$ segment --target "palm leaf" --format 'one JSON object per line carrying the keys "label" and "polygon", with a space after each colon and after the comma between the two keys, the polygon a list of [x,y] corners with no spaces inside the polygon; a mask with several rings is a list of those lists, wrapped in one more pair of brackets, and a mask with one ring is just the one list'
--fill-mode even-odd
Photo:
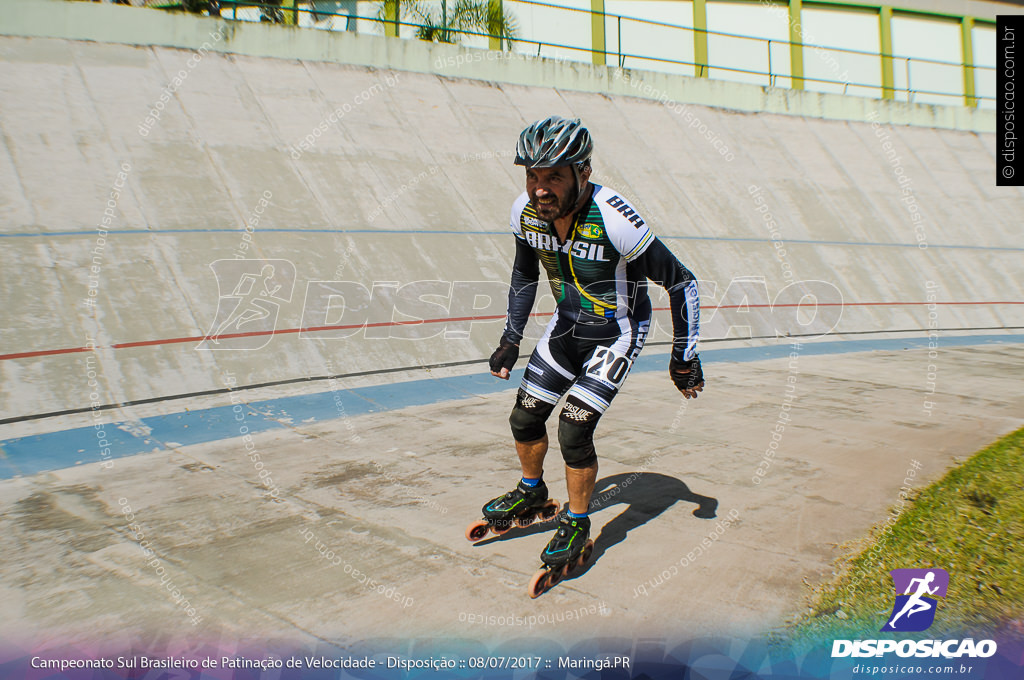
{"label": "palm leaf", "polygon": [[518,23],[511,11],[504,11],[499,0],[457,0],[447,5],[447,12],[442,12],[436,4],[415,0],[382,0],[378,8],[377,22],[387,23],[397,8],[410,23],[417,24],[416,37],[427,41],[451,43],[459,43],[465,34],[484,34],[500,38],[508,50],[512,49],[514,40],[518,34]]}

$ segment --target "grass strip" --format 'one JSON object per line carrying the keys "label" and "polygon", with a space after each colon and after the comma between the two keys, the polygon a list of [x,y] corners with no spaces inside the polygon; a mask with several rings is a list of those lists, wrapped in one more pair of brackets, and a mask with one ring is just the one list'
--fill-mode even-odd
{"label": "grass strip", "polygon": [[889,571],[896,568],[943,568],[951,575],[946,598],[939,598],[934,625],[922,633],[901,634],[901,637],[931,638],[956,637],[959,633],[993,631],[1009,624],[1020,628],[1024,610],[1024,427],[988,446],[911,499],[911,506],[904,511],[888,531],[874,530],[872,543],[847,562],[847,567],[837,581],[818,588],[811,610],[792,624],[787,637],[798,643],[816,644],[825,639],[883,638],[892,635],[878,633],[892,610],[895,592]]}

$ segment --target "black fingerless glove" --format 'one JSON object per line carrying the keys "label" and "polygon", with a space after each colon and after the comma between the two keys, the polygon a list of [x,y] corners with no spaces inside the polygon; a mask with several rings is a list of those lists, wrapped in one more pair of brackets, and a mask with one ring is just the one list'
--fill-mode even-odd
{"label": "black fingerless glove", "polygon": [[[671,379],[677,388],[681,391],[694,388],[701,385],[704,380],[699,356],[695,355],[692,360],[677,362],[673,357],[670,361],[669,370]],[[688,372],[682,372],[688,370]]]}
{"label": "black fingerless glove", "polygon": [[499,343],[498,347],[491,356],[489,362],[490,370],[495,373],[500,373],[503,367],[511,371],[518,359],[519,355],[519,348],[518,344],[512,343],[503,336]]}

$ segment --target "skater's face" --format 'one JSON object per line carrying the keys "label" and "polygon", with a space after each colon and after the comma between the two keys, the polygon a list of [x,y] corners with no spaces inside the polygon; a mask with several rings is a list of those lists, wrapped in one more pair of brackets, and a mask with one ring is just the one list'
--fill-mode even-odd
{"label": "skater's face", "polygon": [[[526,189],[530,200],[540,219],[550,222],[569,214],[574,207],[579,190],[572,169],[567,166],[549,168],[530,168],[526,170]],[[590,172],[589,167],[583,171],[583,182],[587,181]]]}

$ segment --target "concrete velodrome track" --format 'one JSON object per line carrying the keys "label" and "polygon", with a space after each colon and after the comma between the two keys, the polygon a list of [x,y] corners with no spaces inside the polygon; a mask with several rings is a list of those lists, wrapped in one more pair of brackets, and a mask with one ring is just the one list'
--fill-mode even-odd
{"label": "concrete velodrome track", "polygon": [[[17,644],[110,644],[190,638],[344,644],[360,639],[459,636],[474,638],[753,634],[779,627],[802,606],[806,585],[831,578],[834,559],[899,506],[901,488],[935,481],[957,460],[1024,423],[1024,247],[1020,242],[1024,191],[994,186],[994,137],[987,113],[798,93],[798,115],[749,110],[761,88],[722,84],[720,105],[663,106],[656,99],[589,92],[590,66],[496,63],[489,79],[342,63],[347,48],[385,60],[432,62],[460,51],[362,36],[334,35],[322,61],[254,55],[277,39],[276,29],[176,16],[176,33],[158,47],[111,37],[72,39],[24,14],[0,41],[0,243],[3,247],[0,374],[0,635]],[[509,488],[518,477],[506,421],[516,386],[487,376],[484,362],[500,333],[512,246],[506,215],[523,182],[509,152],[523,125],[550,112],[583,117],[596,138],[595,179],[620,189],[701,280],[707,390],[696,402],[683,402],[665,375],[669,334],[660,327],[597,433],[602,472],[595,507],[596,559],[585,573],[532,602],[524,591],[548,532],[533,528],[471,546],[461,534],[485,500]],[[58,25],[79,31],[82,12],[119,12],[116,17],[163,16],[149,10],[54,5],[52,11],[78,13]],[[527,68],[571,83],[564,87],[518,84]],[[561,466],[552,464],[547,481],[564,501]],[[236,304],[261,312],[246,323],[232,316]],[[551,309],[550,297],[538,307],[537,328]]]}

